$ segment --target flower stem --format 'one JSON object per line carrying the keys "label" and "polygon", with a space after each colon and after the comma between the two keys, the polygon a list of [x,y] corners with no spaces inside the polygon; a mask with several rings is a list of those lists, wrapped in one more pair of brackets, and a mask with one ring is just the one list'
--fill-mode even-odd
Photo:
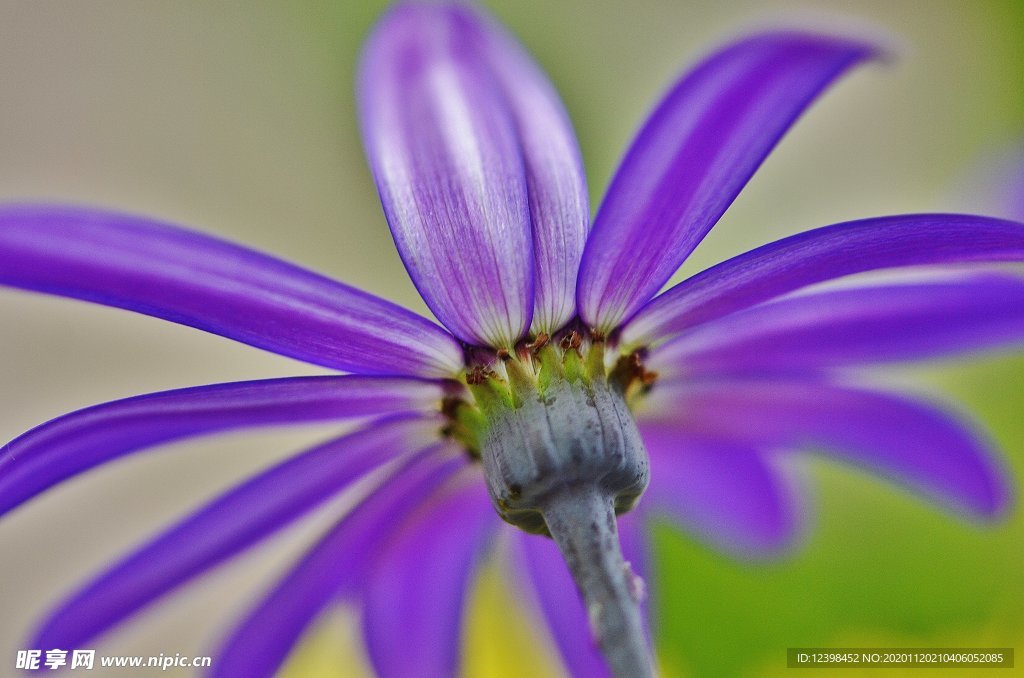
{"label": "flower stem", "polygon": [[589,615],[590,626],[615,678],[649,678],[652,674],[650,656],[641,619],[639,594],[634,575],[623,558],[619,543],[612,499],[597,486],[568,486],[549,496],[542,510],[549,532],[556,542],[585,601]]}

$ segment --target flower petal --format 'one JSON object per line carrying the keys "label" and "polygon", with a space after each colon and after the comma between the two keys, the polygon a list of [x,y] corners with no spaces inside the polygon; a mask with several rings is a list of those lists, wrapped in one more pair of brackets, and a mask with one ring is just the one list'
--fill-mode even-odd
{"label": "flower petal", "polygon": [[527,181],[513,117],[478,42],[472,40],[473,28],[465,12],[440,4],[402,3],[388,11],[367,42],[360,70],[359,100],[364,141],[392,233],[405,265],[427,304],[444,325],[466,342],[508,349],[529,327],[534,298],[532,240]]}
{"label": "flower petal", "polygon": [[[516,531],[513,537],[515,550],[513,564],[516,570],[516,580],[526,596],[541,612],[569,673],[576,678],[598,678],[611,675],[590,630],[589,618],[579,591],[557,546],[551,539]],[[642,526],[637,511],[618,517],[618,529],[624,558],[642,581],[646,581],[648,560]],[[645,626],[649,629],[648,604],[642,603]]]}
{"label": "flower petal", "polygon": [[951,278],[922,284],[878,285],[820,292],[762,304],[698,326],[653,350],[647,363],[661,378],[698,373],[798,372],[849,364],[931,358],[974,350],[1009,345],[1024,345],[1024,280],[1015,276],[991,275]]}
{"label": "flower petal", "polygon": [[458,676],[459,651],[466,596],[475,567],[499,522],[477,472],[466,481],[430,501],[406,524],[374,567],[373,575],[366,583],[363,626],[369,656],[378,675],[383,678],[413,676]]}
{"label": "flower petal", "polygon": [[584,172],[574,129],[557,93],[543,72],[519,43],[496,22],[473,11],[472,7],[455,4],[451,10],[461,16],[460,30],[477,40],[506,99],[516,126],[525,167],[533,234],[535,291],[532,332],[552,334],[576,314],[575,295],[577,274],[589,227],[589,206]]}
{"label": "flower petal", "polygon": [[792,546],[802,525],[800,507],[793,488],[779,469],[775,468],[766,454],[746,444],[697,438],[691,432],[671,423],[641,424],[642,437],[651,457],[651,482],[640,506],[645,513],[666,515],[712,546],[741,557],[772,556]]}
{"label": "flower petal", "polygon": [[425,446],[436,433],[437,421],[403,415],[320,445],[271,468],[213,500],[92,580],[50,614],[39,630],[31,647],[80,647],[162,595],[280,529],[371,470],[399,456],[408,455]]}
{"label": "flower petal", "polygon": [[821,448],[833,457],[867,469],[906,486],[947,507],[979,517],[995,517],[1010,503],[1006,477],[985,442],[959,419],[928,404],[901,397],[820,382],[789,380],[724,379],[656,386],[651,395],[652,415],[703,437],[752,445],[758,447]]}
{"label": "flower petal", "polygon": [[322,537],[241,622],[217,653],[213,676],[260,678],[273,676],[303,631],[339,594],[350,593],[364,581],[368,569],[392,530],[432,492],[466,464],[466,456],[447,444],[442,450],[418,456],[388,479]]}
{"label": "flower petal", "polygon": [[583,321],[606,335],[651,298],[665,283],[719,219],[785,132],[827,86],[853,65],[873,55],[873,47],[859,42],[799,32],[776,32],[750,36],[710,56],[675,85],[644,125],[620,166],[597,216],[583,259],[578,288],[578,304]]}
{"label": "flower petal", "polygon": [[1024,224],[981,216],[946,214],[925,214],[882,217],[842,223],[809,231],[776,241],[732,258],[683,281],[655,299],[638,312],[623,330],[622,341],[628,344],[646,345],[699,324],[814,283],[871,270],[915,265],[1024,260]]}
{"label": "flower petal", "polygon": [[0,515],[63,480],[123,455],[177,439],[233,429],[316,421],[326,421],[400,412],[436,410],[444,388],[440,383],[385,377],[331,376],[289,378],[219,384],[154,393],[105,403],[64,415],[31,430],[0,448]]}
{"label": "flower petal", "polygon": [[0,284],[76,298],[136,311],[198,328],[303,361],[345,371],[416,376],[451,376],[461,369],[463,356],[456,340],[436,325],[398,306],[322,276],[240,246],[148,219],[94,209],[45,205],[10,205],[0,207]]}

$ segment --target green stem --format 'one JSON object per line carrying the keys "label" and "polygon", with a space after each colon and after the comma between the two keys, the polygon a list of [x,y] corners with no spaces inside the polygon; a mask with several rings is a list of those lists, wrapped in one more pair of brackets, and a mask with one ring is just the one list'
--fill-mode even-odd
{"label": "green stem", "polygon": [[621,554],[612,499],[596,486],[568,486],[548,497],[542,508],[542,514],[550,533],[558,545],[586,604],[591,628],[614,676],[618,678],[648,678],[652,675],[651,660],[642,623],[635,576]]}

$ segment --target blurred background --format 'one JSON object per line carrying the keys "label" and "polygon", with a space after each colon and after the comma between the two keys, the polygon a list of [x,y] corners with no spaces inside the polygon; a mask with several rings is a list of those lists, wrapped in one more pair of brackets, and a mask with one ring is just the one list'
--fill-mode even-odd
{"label": "blurred background", "polygon": [[[426,313],[392,246],[357,135],[352,85],[359,47],[383,2],[78,2],[2,0],[0,4],[0,199],[49,199],[121,208],[183,223],[281,256]],[[818,103],[787,137],[687,265],[681,276],[773,239],[824,224],[886,213],[951,210],[999,213],[1009,186],[1008,158],[1024,151],[1024,5],[1016,0],[955,0],[806,2],[633,0],[627,3],[521,0],[487,3],[536,56],[562,93],[580,136],[595,207],[626,144],[652,104],[677,73],[720,42],[762,25],[809,25],[884,36],[896,58],[855,72]],[[785,673],[785,648],[792,646],[1024,646],[1024,514],[1018,509],[996,525],[967,524],[865,475],[815,461],[814,526],[802,549],[776,562],[755,564],[731,562],[666,527],[657,534],[657,572],[650,586],[658,609],[657,648],[665,675],[769,675]],[[12,673],[15,653],[44,611],[97,569],[200,501],[324,436],[316,427],[207,439],[139,454],[71,481],[0,520],[0,674]],[[139,393],[219,381],[315,373],[312,368],[190,329],[116,310],[0,289],[0,439],[70,410]],[[317,515],[147,611],[97,645],[103,654],[211,654],[225,629],[323,527],[326,516]],[[933,395],[957,402],[990,432],[1020,487],[1024,476],[1024,358],[1020,353],[902,369],[898,377]],[[494,567],[486,570],[469,609],[466,675],[558,675],[558,664],[535,619],[517,610]],[[285,675],[359,675],[364,669],[351,617],[341,612],[326,616],[291,660]]]}

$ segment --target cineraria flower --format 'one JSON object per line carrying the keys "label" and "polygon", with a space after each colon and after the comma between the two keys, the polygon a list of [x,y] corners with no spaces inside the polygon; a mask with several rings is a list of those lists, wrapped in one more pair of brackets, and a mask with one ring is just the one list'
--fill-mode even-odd
{"label": "cineraria flower", "polygon": [[[1005,271],[965,271],[964,265],[1024,260],[1024,224],[993,218],[952,214],[889,216],[828,226],[763,245],[657,293],[717,221],[783,134],[829,84],[876,51],[860,41],[801,32],[762,32],[717,50],[675,84],[638,132],[591,226],[581,161],[570,122],[549,82],[513,39],[477,11],[462,5],[407,3],[393,8],[373,32],[363,58],[359,92],[365,144],[392,234],[412,280],[443,327],[379,298],[255,251],[154,220],[88,208],[31,204],[0,207],[0,283],[154,315],[347,374],[218,384],[137,396],[66,414],[6,444],[0,457],[0,511],[7,511],[74,475],[125,455],[191,437],[262,426],[357,420],[356,430],[297,454],[208,503],[87,583],[48,616],[30,644],[37,648],[80,648],[157,599],[350,488],[361,496],[234,629],[214,657],[215,676],[271,676],[303,631],[325,608],[341,600],[358,608],[371,665],[383,676],[456,674],[464,601],[480,559],[502,541],[519,591],[538,606],[572,675],[651,675],[642,585],[649,519],[666,515],[707,543],[742,557],[776,553],[792,544],[800,528],[799,498],[784,471],[792,455],[814,450],[881,475],[961,515],[990,519],[1008,506],[1007,483],[983,436],[961,417],[926,402],[865,386],[856,368],[1010,345],[1024,338],[1024,280]],[[869,270],[955,264],[943,273],[822,285]]]}

